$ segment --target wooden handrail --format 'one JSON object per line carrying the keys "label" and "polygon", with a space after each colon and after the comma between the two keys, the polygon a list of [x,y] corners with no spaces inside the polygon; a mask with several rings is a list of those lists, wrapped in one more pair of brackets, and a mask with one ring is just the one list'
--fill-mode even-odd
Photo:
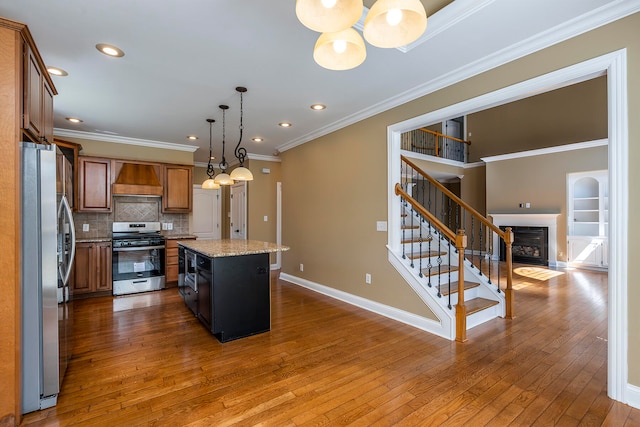
{"label": "wooden handrail", "polygon": [[409,202],[414,208],[417,211],[426,218],[438,228],[449,240],[454,241],[456,240],[456,233],[452,231],[434,215],[426,209],[403,189],[400,183],[396,183],[395,188],[395,194],[401,196]]}
{"label": "wooden handrail", "polygon": [[406,163],[410,166],[424,178],[429,181],[445,194],[458,203],[486,226],[499,235],[505,241],[505,232],[491,222],[469,205],[445,187],[439,182],[428,175],[424,174],[420,168],[414,163],[404,156],[401,156],[402,161]]}
{"label": "wooden handrail", "polygon": [[448,139],[459,142],[469,145],[471,145],[471,141],[469,141],[457,138],[450,136],[425,128],[419,128],[418,130],[435,135],[436,137],[441,136]]}

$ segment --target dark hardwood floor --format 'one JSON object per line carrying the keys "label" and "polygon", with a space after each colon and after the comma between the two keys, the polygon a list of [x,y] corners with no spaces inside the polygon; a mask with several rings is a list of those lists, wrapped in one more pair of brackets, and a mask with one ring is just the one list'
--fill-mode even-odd
{"label": "dark hardwood floor", "polygon": [[185,307],[176,289],[116,298],[105,297],[74,302],[75,351],[56,407],[26,415],[22,425],[69,426],[182,426],[267,425],[278,426],[319,425],[392,426],[399,425],[448,426],[566,426],[581,425],[640,426],[640,411],[607,398],[607,277],[605,273],[520,266],[515,268],[516,320],[495,319],[468,332],[469,341],[461,345],[282,281],[272,281],[272,331],[223,344],[210,335]]}

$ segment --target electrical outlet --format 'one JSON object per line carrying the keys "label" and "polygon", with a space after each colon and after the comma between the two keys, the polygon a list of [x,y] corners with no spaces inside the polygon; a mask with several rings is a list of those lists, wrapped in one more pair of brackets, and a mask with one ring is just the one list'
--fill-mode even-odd
{"label": "electrical outlet", "polygon": [[527,208],[527,209],[531,207],[531,203],[530,202],[526,202],[525,204],[525,208]]}
{"label": "electrical outlet", "polygon": [[268,222],[268,217],[266,214],[263,219],[264,219],[264,222]]}
{"label": "electrical outlet", "polygon": [[82,231],[84,232],[88,232],[90,229],[90,225],[85,223],[84,225],[83,223]]}
{"label": "electrical outlet", "polygon": [[524,208],[524,204],[523,203],[519,203],[519,208]]}
{"label": "electrical outlet", "polygon": [[161,226],[162,230],[167,230],[167,223],[162,223]]}
{"label": "electrical outlet", "polygon": [[304,271],[304,265],[301,263],[300,262],[299,269],[301,272]]}
{"label": "electrical outlet", "polygon": [[376,224],[376,231],[387,231],[387,222],[385,221],[377,221]]}
{"label": "electrical outlet", "polygon": [[173,223],[167,223],[167,230],[173,230]]}
{"label": "electrical outlet", "polygon": [[367,273],[365,275],[365,283],[367,284],[371,284],[371,274]]}

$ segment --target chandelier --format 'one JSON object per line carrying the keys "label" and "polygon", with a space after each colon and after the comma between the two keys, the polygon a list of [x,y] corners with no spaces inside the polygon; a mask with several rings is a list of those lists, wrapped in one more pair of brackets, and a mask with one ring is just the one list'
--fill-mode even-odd
{"label": "chandelier", "polygon": [[234,154],[240,164],[230,174],[226,173],[229,166],[225,156],[226,136],[226,112],[230,107],[227,105],[218,105],[222,112],[222,156],[219,165],[220,173],[214,177],[214,168],[211,162],[214,159],[212,155],[212,125],[215,120],[211,119],[206,119],[210,126],[209,159],[207,167],[207,174],[209,178],[203,182],[202,189],[219,189],[221,185],[231,185],[238,181],[249,181],[253,180],[253,175],[249,169],[244,166],[244,162],[247,156],[247,149],[241,146],[243,135],[243,94],[248,90],[244,87],[236,87],[236,91],[240,94],[240,112],[239,139],[234,151]]}
{"label": "chandelier", "polygon": [[[296,0],[296,14],[300,22],[311,30],[322,33],[315,44],[313,58],[322,67],[333,70],[346,70],[354,68],[361,64],[366,58],[366,50],[364,42],[359,33],[351,27],[358,22],[362,14],[363,8],[363,0]],[[379,48],[397,48],[408,44],[419,38],[426,31],[427,21],[426,11],[420,0],[377,0],[367,14],[364,24],[363,34],[368,43]]]}

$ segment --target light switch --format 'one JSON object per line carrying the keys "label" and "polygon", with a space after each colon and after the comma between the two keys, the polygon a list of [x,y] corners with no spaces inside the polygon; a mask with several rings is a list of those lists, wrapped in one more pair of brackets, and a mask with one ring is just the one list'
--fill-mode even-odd
{"label": "light switch", "polygon": [[387,222],[385,221],[377,221],[376,226],[376,230],[379,231],[387,231]]}
{"label": "light switch", "polygon": [[264,217],[264,222],[268,222],[268,217],[266,214]]}
{"label": "light switch", "polygon": [[88,232],[90,228],[90,225],[85,223],[84,225],[83,223],[83,226],[82,231],[84,232]]}

